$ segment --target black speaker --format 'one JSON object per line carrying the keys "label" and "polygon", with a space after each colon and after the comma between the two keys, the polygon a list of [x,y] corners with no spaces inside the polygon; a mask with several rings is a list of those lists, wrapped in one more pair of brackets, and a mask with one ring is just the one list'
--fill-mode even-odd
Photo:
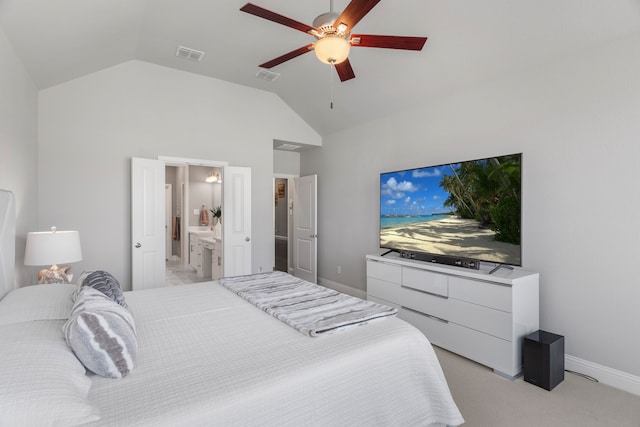
{"label": "black speaker", "polygon": [[550,391],[564,380],[564,337],[545,331],[539,330],[524,337],[523,360],[524,380]]}

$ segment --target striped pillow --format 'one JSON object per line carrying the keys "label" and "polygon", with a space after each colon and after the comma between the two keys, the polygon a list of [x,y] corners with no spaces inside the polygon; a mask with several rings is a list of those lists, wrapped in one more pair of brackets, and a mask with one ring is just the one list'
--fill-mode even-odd
{"label": "striped pillow", "polygon": [[137,341],[134,320],[131,314],[126,308],[119,305],[101,292],[91,287],[83,286],[76,299],[70,317],[63,327],[66,342],[83,365],[90,371],[101,376],[113,378],[122,378],[129,374],[133,369],[137,354]]}
{"label": "striped pillow", "polygon": [[117,303],[125,307],[127,307],[122,290],[119,283],[115,277],[106,271],[97,270],[99,271],[86,271],[82,273],[78,281],[79,285],[76,295],[81,291],[82,287],[91,287],[97,289]]}

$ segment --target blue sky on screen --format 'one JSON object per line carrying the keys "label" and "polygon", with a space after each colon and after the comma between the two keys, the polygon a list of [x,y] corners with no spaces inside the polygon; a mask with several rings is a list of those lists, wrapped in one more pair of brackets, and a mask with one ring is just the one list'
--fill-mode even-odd
{"label": "blue sky on screen", "polygon": [[[449,195],[439,184],[443,176],[452,174],[450,165],[437,166],[396,172],[382,173],[380,177],[380,215],[385,216],[391,215],[412,216],[448,212],[453,209],[442,206]],[[452,164],[451,167],[457,168],[460,164]]]}

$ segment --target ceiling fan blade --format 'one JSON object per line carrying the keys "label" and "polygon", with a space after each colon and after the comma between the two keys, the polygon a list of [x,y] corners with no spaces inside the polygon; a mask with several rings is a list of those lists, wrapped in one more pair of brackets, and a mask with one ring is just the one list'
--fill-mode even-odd
{"label": "ceiling fan blade", "polygon": [[346,60],[338,64],[333,65],[335,68],[342,83],[343,82],[355,78],[355,75],[348,58]]}
{"label": "ceiling fan blade", "polygon": [[240,8],[241,11],[266,19],[289,27],[303,32],[308,33],[315,30],[315,28],[306,24],[294,20],[247,2],[247,4]]}
{"label": "ceiling fan blade", "polygon": [[313,48],[313,44],[310,44],[294,50],[269,61],[259,65],[259,67],[266,68],[268,69],[278,65],[289,60],[297,57],[312,50]]}
{"label": "ceiling fan blade", "polygon": [[357,23],[374,7],[378,4],[380,0],[352,0],[339,16],[334,23],[333,26],[337,29],[340,24],[344,24],[348,26],[346,32],[350,32]]}
{"label": "ceiling fan blade", "polygon": [[351,36],[350,41],[352,46],[396,49],[409,50],[414,50],[418,51],[422,49],[427,39],[426,37],[395,36],[381,35],[373,35],[355,34]]}

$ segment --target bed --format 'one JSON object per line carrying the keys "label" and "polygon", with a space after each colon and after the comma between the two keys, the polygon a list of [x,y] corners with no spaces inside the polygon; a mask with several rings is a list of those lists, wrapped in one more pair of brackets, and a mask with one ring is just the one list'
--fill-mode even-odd
{"label": "bed", "polygon": [[[311,337],[288,325],[216,282],[207,282],[123,293],[127,308],[135,319],[137,354],[134,370],[122,379],[107,378],[89,373],[67,345],[62,329],[73,308],[72,296],[78,287],[72,284],[38,285],[13,289],[11,265],[7,263],[13,242],[0,255],[0,361],[0,425],[179,426],[405,426],[458,425],[464,422],[451,396],[439,363],[429,342],[417,329],[392,315]],[[0,210],[3,214],[2,242],[15,236],[11,217],[12,197],[0,191]]]}

